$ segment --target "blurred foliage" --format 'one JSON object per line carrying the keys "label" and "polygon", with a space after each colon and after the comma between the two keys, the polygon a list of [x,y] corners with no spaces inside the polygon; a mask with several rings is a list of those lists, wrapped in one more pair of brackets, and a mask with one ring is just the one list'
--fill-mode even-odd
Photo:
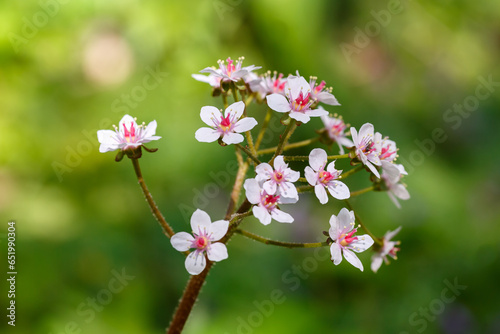
{"label": "blurred foliage", "polygon": [[[336,267],[329,260],[315,261],[311,250],[288,250],[266,246],[235,236],[229,247],[230,258],[216,265],[188,322],[185,333],[318,333],[338,331],[350,333],[499,333],[500,306],[498,300],[500,210],[499,85],[470,114],[447,114],[447,110],[475,95],[481,77],[499,82],[500,2],[490,1],[390,1],[385,2],[279,1],[73,1],[0,2],[0,94],[2,101],[0,129],[0,214],[5,234],[9,218],[17,220],[17,329],[19,333],[71,333],[74,325],[84,333],[161,333],[167,325],[188,276],[183,265],[183,256],[172,249],[144,202],[129,160],[115,163],[113,153],[99,154],[95,131],[101,128],[109,129],[127,112],[142,121],[158,120],[159,151],[141,158],[145,179],[160,208],[177,231],[189,228],[187,218],[197,207],[206,210],[214,220],[222,218],[232,185],[217,172],[231,173],[232,149],[195,142],[194,133],[201,125],[198,112],[203,105],[222,106],[221,101],[210,97],[209,86],[191,79],[191,75],[223,58],[245,56],[245,65],[255,64],[267,69],[318,77],[328,83],[343,106],[329,109],[357,128],[367,121],[399,143],[400,159],[411,173],[405,180],[412,197],[397,210],[385,194],[369,193],[352,202],[367,225],[379,235],[402,224],[400,257],[374,275],[369,269],[370,254],[360,254],[366,270],[362,273],[345,262]],[[321,207],[310,193],[304,196],[294,224],[262,226],[252,218],[244,226],[261,234],[283,240],[313,241],[328,225],[329,216],[342,206],[334,201]],[[113,270],[120,272],[136,277],[91,317],[80,307],[108,287]],[[467,287],[455,300],[440,307],[441,292],[454,280]],[[284,294],[260,319],[256,312],[275,290]],[[162,72],[155,89],[141,89],[150,70]],[[321,123],[317,119],[297,131],[295,139],[307,138]],[[444,130],[447,139],[433,147],[428,140],[437,127]],[[312,269],[301,280],[289,272],[298,266]],[[3,284],[0,299],[5,307],[6,290]],[[5,238],[2,234],[0,253],[5,254]],[[355,180],[360,187],[368,183],[364,177]],[[418,313],[430,308],[429,318]],[[7,326],[5,317],[0,326],[2,333]],[[427,143],[427,155],[418,143]],[[256,110],[258,121],[265,115]]]}

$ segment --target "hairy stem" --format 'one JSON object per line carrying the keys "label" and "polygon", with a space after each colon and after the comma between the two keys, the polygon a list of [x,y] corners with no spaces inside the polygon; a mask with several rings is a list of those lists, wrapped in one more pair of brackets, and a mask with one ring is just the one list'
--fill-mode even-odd
{"label": "hairy stem", "polygon": [[[294,143],[288,144],[283,148],[283,151],[286,151],[295,148],[306,146],[319,140],[319,137],[314,137],[316,138],[313,138]],[[277,149],[277,147],[272,147],[270,148],[263,149],[257,152],[258,155],[274,153]]]}
{"label": "hairy stem", "polygon": [[256,163],[256,165],[259,165],[261,163],[259,159],[250,151],[252,150],[247,149],[247,148],[240,144],[235,144],[236,146],[237,147],[247,154],[248,157]]}
{"label": "hairy stem", "polygon": [[311,243],[284,242],[270,239],[262,237],[247,231],[240,229],[236,229],[235,232],[244,236],[250,239],[260,242],[264,244],[279,246],[289,248],[315,248],[319,247],[328,246],[327,242]]}
{"label": "hairy stem", "polygon": [[290,122],[285,129],[283,133],[277,146],[277,148],[273,156],[269,162],[270,165],[273,165],[274,160],[277,156],[281,154],[285,145],[288,141],[290,137],[295,129],[297,125],[295,120],[290,119]]}
{"label": "hairy stem", "polygon": [[176,233],[173,230],[167,222],[154,201],[151,194],[148,189],[143,178],[138,159],[131,158],[132,162],[139,184],[141,187],[144,194],[149,205],[153,215],[157,220],[162,228],[163,232],[169,238]]}
{"label": "hairy stem", "polygon": [[[262,141],[266,130],[268,126],[272,116],[272,109],[268,108],[266,115],[259,133],[256,140],[255,145],[255,149],[258,150]],[[275,151],[275,150],[272,151],[268,153],[271,153]]]}
{"label": "hairy stem", "polygon": [[358,196],[367,192],[374,190],[374,186],[372,186],[356,191],[354,191],[350,193],[350,197],[353,197]]}
{"label": "hairy stem", "polygon": [[353,174],[364,169],[364,165],[358,165],[358,166],[344,173],[339,176],[339,179],[344,179]]}

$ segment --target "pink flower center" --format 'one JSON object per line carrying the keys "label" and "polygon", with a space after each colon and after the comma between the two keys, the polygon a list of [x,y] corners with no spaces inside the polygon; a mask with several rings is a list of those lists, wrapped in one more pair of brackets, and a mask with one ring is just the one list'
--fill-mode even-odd
{"label": "pink flower center", "polygon": [[390,151],[390,147],[389,143],[386,147],[382,147],[380,155],[380,159],[383,160],[390,159],[393,154],[395,154],[395,151]]}
{"label": "pink flower center", "polygon": [[344,122],[339,120],[340,121],[336,122],[332,127],[331,125],[330,131],[331,135],[335,137],[343,136],[343,133],[346,128],[345,124]]}
{"label": "pink flower center", "polygon": [[123,124],[124,132],[124,136],[127,142],[135,142],[135,136],[136,136],[135,132],[134,123],[131,123],[130,128],[130,130],[128,130],[125,124]]}
{"label": "pink flower center", "polygon": [[274,80],[273,85],[273,89],[275,93],[278,93],[283,92],[285,85],[286,82],[283,81],[283,83],[281,80],[283,76],[284,75],[280,73],[277,79]]}
{"label": "pink flower center", "polygon": [[231,119],[231,114],[229,114],[225,117],[221,116],[221,118],[220,122],[215,121],[215,118],[214,120],[215,126],[219,128],[222,133],[228,133],[233,127],[233,123]]}
{"label": "pink flower center", "polygon": [[396,253],[400,250],[400,248],[394,247],[387,253],[393,258],[396,259],[397,257]]}
{"label": "pink flower center", "polygon": [[376,150],[375,145],[375,144],[370,137],[364,137],[362,140],[360,145],[359,148],[365,155],[368,155]]}
{"label": "pink flower center", "polygon": [[267,210],[269,211],[273,210],[276,206],[280,196],[278,195],[273,196],[273,195],[266,194],[262,200],[262,203]]}
{"label": "pink flower center", "polygon": [[325,81],[321,81],[321,82],[318,86],[317,85],[314,89],[315,94],[317,94],[323,90],[326,84],[326,82]]}
{"label": "pink flower center", "polygon": [[340,244],[341,246],[346,247],[352,243],[354,241],[359,239],[357,237],[353,237],[353,234],[357,232],[357,230],[356,228],[354,229],[346,235],[347,234],[341,234],[340,238],[339,236]]}
{"label": "pink flower center", "polygon": [[199,250],[205,250],[208,246],[210,243],[208,239],[205,235],[199,235],[201,236],[196,236],[195,240],[193,242],[193,248],[195,248]]}
{"label": "pink flower center", "polygon": [[321,170],[318,174],[318,181],[321,183],[326,185],[327,184],[333,179],[335,179],[335,175],[334,175],[327,171],[323,170]]}
{"label": "pink flower center", "polygon": [[303,95],[302,90],[299,94],[299,96],[292,102],[293,108],[294,110],[299,111],[303,111],[307,110],[310,105],[310,98],[311,94],[309,93],[308,92],[306,96]]}
{"label": "pink flower center", "polygon": [[236,68],[233,63],[234,62],[231,58],[227,58],[227,63],[228,63],[226,67],[226,72],[228,76],[232,76],[231,75],[235,70]]}
{"label": "pink flower center", "polygon": [[283,174],[281,172],[277,171],[275,171],[274,174],[274,178],[277,183],[280,183],[283,179]]}

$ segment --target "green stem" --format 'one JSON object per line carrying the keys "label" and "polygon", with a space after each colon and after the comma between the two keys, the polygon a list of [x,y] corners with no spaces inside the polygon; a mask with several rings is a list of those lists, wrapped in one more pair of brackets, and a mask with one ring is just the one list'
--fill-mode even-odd
{"label": "green stem", "polygon": [[[309,156],[285,156],[284,159],[286,161],[307,161],[309,158]],[[334,160],[346,158],[350,158],[349,157],[348,153],[343,155],[335,155],[327,156],[327,159],[330,160]]]}
{"label": "green stem", "polygon": [[[257,139],[255,143],[255,148],[257,151],[262,141],[266,130],[268,126],[272,116],[272,108],[271,110],[269,107],[267,112],[260,131],[257,137]],[[270,152],[270,153],[274,152],[274,150]]]}
{"label": "green stem", "polygon": [[311,191],[315,188],[313,186],[309,185],[304,185],[302,186],[298,186],[297,189],[298,193],[302,193]]}
{"label": "green stem", "polygon": [[374,241],[376,243],[380,246],[383,246],[383,241],[375,236],[375,235],[371,233],[368,229],[363,223],[359,216],[353,208],[349,201],[347,200],[348,199],[344,200],[349,210],[353,211],[355,216],[356,220],[358,223],[368,235],[370,235]]}
{"label": "green stem", "polygon": [[351,198],[357,196],[358,196],[367,192],[374,190],[374,186],[371,186],[360,190],[351,192],[350,196]]}
{"label": "green stem", "polygon": [[251,151],[242,145],[240,144],[235,144],[236,148],[237,147],[246,153],[249,158],[253,160],[256,164],[257,165],[259,165],[261,162]]}
{"label": "green stem", "polygon": [[270,165],[273,165],[274,160],[277,156],[281,154],[285,145],[288,141],[290,137],[295,129],[297,125],[295,120],[290,119],[290,122],[281,136],[280,140],[277,146],[277,148],[273,156],[269,162]]}
{"label": "green stem", "polygon": [[224,92],[221,94],[222,96],[223,103],[225,110],[228,106],[227,95]]}
{"label": "green stem", "polygon": [[257,235],[247,231],[240,229],[236,229],[235,232],[244,236],[250,239],[260,242],[264,244],[279,246],[289,248],[315,248],[319,247],[328,246],[327,242],[311,243],[306,243],[284,242],[265,238]]}
{"label": "green stem", "polygon": [[131,158],[132,162],[138,181],[140,185],[152,212],[154,217],[156,218],[162,228],[163,232],[169,238],[176,233],[173,230],[167,222],[154,201],[151,194],[148,189],[143,178],[138,159]]}
{"label": "green stem", "polygon": [[[319,140],[319,137],[314,137],[316,138],[309,139],[294,143],[290,144],[287,144],[283,149],[283,151],[286,151],[295,148],[306,146]],[[272,147],[270,148],[263,149],[257,152],[258,155],[274,153],[277,149],[277,147]]]}
{"label": "green stem", "polygon": [[358,166],[344,173],[339,176],[339,179],[344,179],[353,174],[364,169],[364,165],[358,165]]}

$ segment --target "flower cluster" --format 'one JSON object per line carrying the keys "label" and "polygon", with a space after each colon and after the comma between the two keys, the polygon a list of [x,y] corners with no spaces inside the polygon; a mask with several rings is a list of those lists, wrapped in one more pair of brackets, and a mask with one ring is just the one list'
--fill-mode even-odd
{"label": "flower cluster", "polygon": [[[214,96],[221,96],[224,110],[214,106],[203,106],[200,111],[200,118],[205,125],[194,132],[194,137],[198,142],[209,143],[217,141],[222,146],[235,145],[239,169],[231,196],[231,201],[224,220],[212,222],[208,214],[199,209],[194,212],[190,220],[192,234],[185,232],[174,233],[166,221],[162,223],[175,249],[186,254],[185,267],[190,274],[199,275],[207,266],[207,261],[217,262],[228,258],[226,243],[236,232],[261,242],[262,238],[241,229],[239,225],[245,217],[252,215],[263,225],[268,225],[274,220],[281,223],[293,223],[295,219],[285,208],[289,205],[297,205],[303,193],[312,191],[322,205],[327,204],[330,199],[344,201],[349,208],[342,208],[337,215],[332,215],[326,241],[317,247],[329,245],[333,264],[338,265],[344,258],[355,267],[363,271],[363,264],[356,254],[373,247],[376,253],[373,257],[371,268],[376,272],[388,256],[396,258],[399,242],[389,241],[400,229],[389,232],[382,238],[375,237],[362,223],[353,210],[348,200],[369,191],[385,191],[399,208],[398,199],[407,200],[410,196],[401,179],[407,174],[403,166],[395,163],[398,149],[395,142],[375,131],[373,124],[365,123],[358,129],[349,125],[337,114],[332,115],[320,105],[340,106],[330,87],[326,87],[326,82],[313,76],[307,80],[298,73],[286,76],[281,73],[268,71],[260,75],[254,72],[261,68],[253,65],[243,67],[243,57],[236,60],[229,59],[219,61],[217,67],[207,67],[200,72],[208,75],[192,74],[194,79],[208,84],[212,87]],[[100,152],[118,150],[120,156],[127,154],[137,168],[141,150],[145,143],[162,138],[155,135],[157,124],[153,121],[147,125],[138,125],[132,116],[125,115],[114,130],[98,130],[97,135],[100,145]],[[313,117],[320,117],[323,127],[317,130],[317,137],[290,144],[290,139],[296,127],[310,122]],[[270,118],[279,116],[284,127],[276,146],[261,149]],[[367,171],[371,185],[367,188],[352,192],[345,181],[349,176],[363,170]],[[268,112],[257,134],[258,114],[250,115],[253,110],[247,107],[253,102],[267,106]],[[308,146],[316,142],[326,144],[326,148],[312,147],[306,156],[284,154],[285,151]],[[338,146],[338,155],[328,154],[326,149],[331,150],[332,143]],[[238,200],[243,189],[246,195],[237,209]],[[146,193],[148,188],[142,186],[149,204],[154,203]],[[356,235],[361,227],[367,234]],[[296,167],[294,162],[310,164]],[[254,175],[247,178],[248,169]],[[268,160],[262,159],[272,153]],[[281,245],[277,240],[271,244]],[[343,159],[348,159],[349,163],[344,163]],[[303,169],[303,178],[299,169]],[[254,169],[249,169],[251,162]]]}

